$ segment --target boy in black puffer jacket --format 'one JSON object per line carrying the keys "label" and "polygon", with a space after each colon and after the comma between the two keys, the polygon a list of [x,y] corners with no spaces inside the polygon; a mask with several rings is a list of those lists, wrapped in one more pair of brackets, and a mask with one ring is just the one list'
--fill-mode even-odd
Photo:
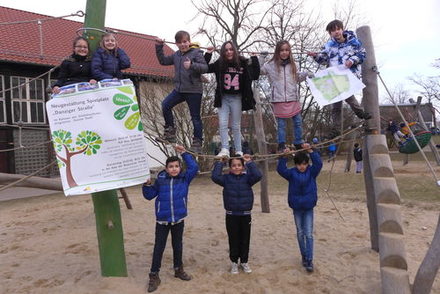
{"label": "boy in black puffer jacket", "polygon": [[231,274],[238,274],[238,259],[244,272],[251,273],[248,260],[251,226],[251,211],[253,206],[254,194],[253,196],[252,186],[261,180],[262,176],[255,163],[251,161],[251,156],[245,153],[242,158],[234,157],[229,160],[229,166],[230,170],[229,174],[222,174],[223,163],[219,161],[215,163],[211,178],[217,184],[224,187],[223,192],[223,197],[224,207],[226,211],[226,227],[228,235],[229,243],[231,266]]}

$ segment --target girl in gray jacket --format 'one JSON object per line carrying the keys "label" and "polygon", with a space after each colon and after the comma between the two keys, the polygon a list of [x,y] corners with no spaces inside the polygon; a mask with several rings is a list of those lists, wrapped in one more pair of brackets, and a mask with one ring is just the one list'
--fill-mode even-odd
{"label": "girl in gray jacket", "polygon": [[305,80],[307,76],[313,74],[305,72],[297,73],[297,68],[292,56],[290,44],[287,41],[283,40],[277,43],[274,54],[271,60],[263,65],[259,74],[267,75],[272,88],[272,92],[270,96],[270,101],[273,106],[274,114],[277,119],[277,125],[278,149],[281,153],[285,149],[286,139],[286,129],[287,119],[293,119],[293,126],[294,144],[297,149],[301,149],[301,144],[304,143],[302,136],[302,127],[301,106],[299,98],[297,84]]}

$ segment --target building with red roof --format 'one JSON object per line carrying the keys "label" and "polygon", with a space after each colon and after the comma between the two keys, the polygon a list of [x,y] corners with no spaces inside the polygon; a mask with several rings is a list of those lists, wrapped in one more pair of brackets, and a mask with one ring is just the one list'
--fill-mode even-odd
{"label": "building with red roof", "polygon": [[[57,71],[47,74],[50,69],[58,65],[72,53],[72,42],[75,37],[82,34],[84,23],[0,6],[0,150],[13,149],[22,146],[30,146],[43,142],[49,142],[38,147],[13,150],[8,152],[0,152],[0,172],[28,174],[46,165],[54,159],[51,144],[44,104],[50,98],[45,90],[56,78]],[[136,87],[143,81],[169,80],[175,74],[172,66],[167,67],[161,66],[156,58],[154,36],[114,29],[109,29],[116,32],[119,46],[125,50],[131,59],[131,67],[123,71],[134,83]],[[57,171],[44,171],[39,175],[51,175]],[[165,54],[171,54],[173,50],[165,45]]]}

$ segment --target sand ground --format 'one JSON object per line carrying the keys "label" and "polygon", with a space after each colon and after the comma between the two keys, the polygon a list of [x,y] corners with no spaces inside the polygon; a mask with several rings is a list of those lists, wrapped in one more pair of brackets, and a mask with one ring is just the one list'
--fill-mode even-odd
{"label": "sand ground", "polygon": [[[379,255],[370,248],[368,214],[363,196],[332,193],[335,204],[344,217],[343,221],[330,200],[320,188],[320,199],[315,211],[315,273],[307,274],[300,264],[300,257],[296,239],[292,213],[286,201],[287,183],[282,181],[274,172],[270,172],[270,185],[277,186],[270,191],[271,213],[261,213],[258,184],[255,189],[256,198],[252,218],[252,227],[250,261],[254,273],[234,275],[229,274],[228,245],[220,187],[215,185],[206,177],[199,177],[191,184],[188,217],[185,221],[184,246],[184,261],[186,269],[195,278],[187,283],[173,278],[171,244],[167,243],[161,273],[162,284],[156,293],[333,293],[380,293]],[[121,207],[129,278],[101,278],[93,205],[90,196],[65,197],[61,194],[0,202],[0,293],[94,293],[144,293],[154,245],[154,203],[142,198],[140,187],[127,188],[134,210],[127,210],[121,200]],[[402,207],[410,280],[412,281],[431,241],[437,222],[440,204],[440,199],[436,202],[406,202]],[[440,293],[440,276],[438,274],[431,293]],[[426,168],[411,168],[413,173],[424,173]],[[344,174],[335,172],[336,177]],[[342,162],[336,168],[341,170]],[[337,191],[337,187],[332,187],[332,191]],[[403,167],[402,174],[408,170]]]}

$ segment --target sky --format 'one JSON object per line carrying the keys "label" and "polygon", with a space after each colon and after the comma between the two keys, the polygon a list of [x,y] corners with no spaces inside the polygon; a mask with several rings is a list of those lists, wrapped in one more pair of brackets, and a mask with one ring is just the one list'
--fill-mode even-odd
{"label": "sky", "polygon": [[[440,10],[440,0],[421,0],[417,1],[401,0],[370,0],[368,1],[358,1],[358,8],[365,22],[360,24],[370,26],[376,55],[376,61],[382,76],[390,90],[399,83],[416,95],[415,87],[406,79],[416,73],[426,76],[433,75],[440,75],[440,70],[433,68],[432,63],[440,57],[440,18],[437,14]],[[141,33],[157,36],[172,41],[176,31],[183,29],[192,33],[198,30],[201,20],[193,20],[196,10],[189,0],[172,0],[151,1],[129,0],[122,1],[112,0],[107,0],[106,26]],[[54,16],[66,15],[81,10],[85,11],[86,0],[67,1],[63,0],[0,0],[0,6],[4,6]],[[332,0],[307,0],[307,5],[315,6],[320,13],[323,20],[333,21],[333,16],[330,10]],[[379,87],[379,97],[384,97],[386,93]],[[349,0],[337,0],[340,6],[345,4]],[[74,20],[83,21],[83,18],[68,18]],[[356,28],[347,28],[353,30]]]}

